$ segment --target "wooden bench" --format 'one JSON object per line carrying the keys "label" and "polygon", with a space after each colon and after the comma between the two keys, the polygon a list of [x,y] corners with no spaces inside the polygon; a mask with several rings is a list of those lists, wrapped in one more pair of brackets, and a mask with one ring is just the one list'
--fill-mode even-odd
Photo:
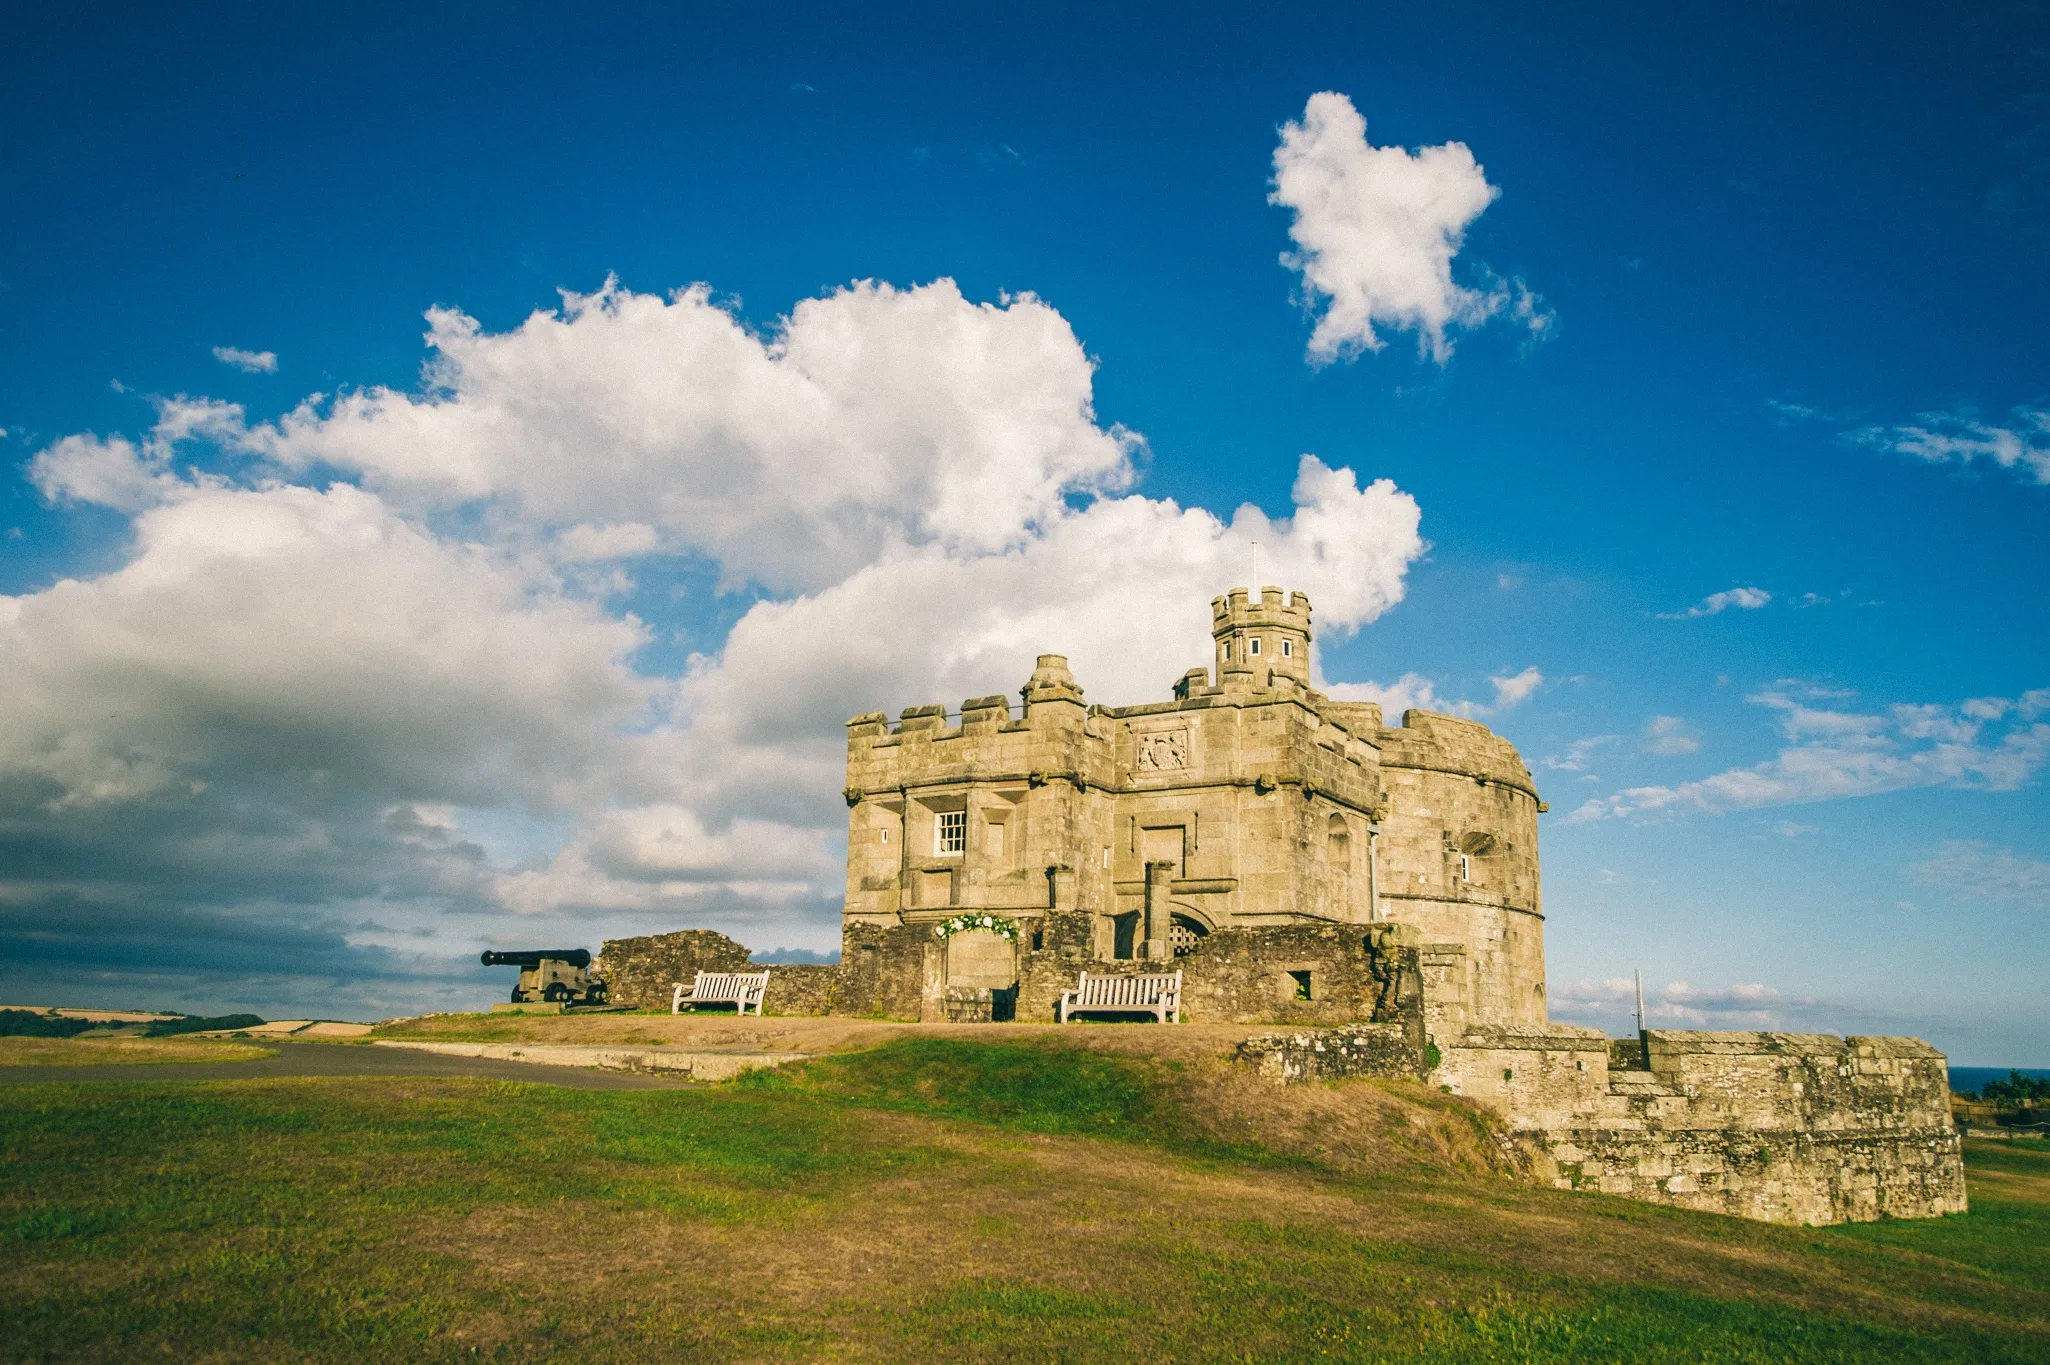
{"label": "wooden bench", "polygon": [[1058,1009],[1060,1022],[1067,1023],[1076,1012],[1152,1013],[1159,1022],[1179,1023],[1182,972],[1178,970],[1170,974],[1128,975],[1095,975],[1083,972],[1075,989],[1062,993]]}
{"label": "wooden bench", "polygon": [[765,970],[757,973],[716,973],[699,971],[690,987],[675,982],[672,999],[672,1014],[679,1014],[683,1007],[718,1003],[735,1005],[739,1014],[745,1015],[751,1005],[757,1017],[761,1015],[769,972]]}

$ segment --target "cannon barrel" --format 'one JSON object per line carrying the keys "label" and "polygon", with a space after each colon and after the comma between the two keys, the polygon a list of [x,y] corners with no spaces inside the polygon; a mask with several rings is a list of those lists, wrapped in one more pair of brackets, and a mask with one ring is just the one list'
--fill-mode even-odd
{"label": "cannon barrel", "polygon": [[576,969],[588,968],[591,960],[589,951],[581,948],[568,950],[533,950],[506,952],[487,950],[481,954],[482,965],[493,966],[502,965],[517,966],[524,970],[535,968],[544,960],[561,961]]}

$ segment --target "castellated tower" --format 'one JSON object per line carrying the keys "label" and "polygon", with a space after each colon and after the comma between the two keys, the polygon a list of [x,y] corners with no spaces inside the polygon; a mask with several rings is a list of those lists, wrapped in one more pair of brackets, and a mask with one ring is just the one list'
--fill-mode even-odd
{"label": "castellated tower", "polygon": [[1260,589],[1255,601],[1246,589],[1232,589],[1228,594],[1213,598],[1213,629],[1220,684],[1265,690],[1292,682],[1307,692],[1310,678],[1311,610],[1309,597],[1301,592],[1285,595],[1281,587],[1269,586]]}
{"label": "castellated tower", "polygon": [[[851,960],[882,963],[864,948],[873,934],[922,933],[963,912],[999,913],[1026,934],[1018,1009],[1036,1018],[1035,973],[1048,984],[1080,964],[1173,963],[1189,971],[1191,1017],[1294,1020],[1360,1018],[1359,992],[1378,993],[1389,978],[1362,976],[1391,933],[1406,943],[1429,996],[1430,1027],[1450,1031],[1470,1022],[1541,1024],[1546,1019],[1536,843],[1537,794],[1515,750],[1478,723],[1414,710],[1389,727],[1377,703],[1336,701],[1311,687],[1312,612],[1308,595],[1265,586],[1234,589],[1212,600],[1215,668],[1193,667],[1174,685],[1172,699],[1113,707],[1089,702],[1062,655],[1039,655],[1018,709],[1001,695],[967,700],[956,713],[936,703],[856,717],[848,727],[849,866],[845,910]],[[921,1014],[941,1010],[945,990],[970,983],[963,941],[923,967]]]}
{"label": "castellated tower", "polygon": [[[1412,709],[1389,725],[1377,701],[1336,699],[1312,688],[1310,599],[1269,585],[1213,598],[1213,667],[1191,667],[1162,700],[1108,706],[1091,701],[1061,654],[1040,654],[1017,699],[1003,693],[856,716],[847,723],[847,872],[840,965],[776,967],[765,994],[768,1011],[962,1022],[1057,1020],[1080,994],[1166,1002],[1187,1022],[1286,1025],[1292,1031],[1248,1038],[1237,1055],[1277,1081],[1373,1075],[1423,1080],[1495,1110],[1514,1142],[1543,1153],[1559,1184],[1779,1222],[1818,1223],[1963,1211],[1967,1201],[1943,1055],[1915,1039],[1649,1030],[1621,1049],[1600,1031],[1548,1019],[1537,837],[1544,805],[1516,748],[1473,719]],[[657,1005],[696,970],[738,971],[747,951],[718,935],[695,932],[604,945],[616,1000]]]}

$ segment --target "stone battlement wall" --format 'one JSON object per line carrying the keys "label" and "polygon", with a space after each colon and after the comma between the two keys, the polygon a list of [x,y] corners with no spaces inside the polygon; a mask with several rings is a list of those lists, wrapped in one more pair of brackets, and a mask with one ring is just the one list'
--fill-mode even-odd
{"label": "stone battlement wall", "polygon": [[1768,1221],[1817,1224],[1895,1217],[1928,1217],[1966,1208],[1960,1151],[1949,1113],[1947,1065],[1941,1053],[1916,1039],[1749,1032],[1649,1031],[1646,1069],[1612,1068],[1609,1041],[1596,1030],[1556,1026],[1470,1028],[1457,1045],[1445,1049],[1433,1080],[1501,1112],[1514,1132],[1551,1158],[1559,1184]]}

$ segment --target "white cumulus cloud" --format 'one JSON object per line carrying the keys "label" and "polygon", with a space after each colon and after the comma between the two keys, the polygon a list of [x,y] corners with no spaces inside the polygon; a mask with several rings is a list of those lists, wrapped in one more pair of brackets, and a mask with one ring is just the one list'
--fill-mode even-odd
{"label": "white cumulus cloud", "polygon": [[868,282],[800,303],[769,337],[751,331],[699,286],[662,298],[607,286],[497,335],[452,309],[431,312],[429,389],[416,395],[381,389],[305,404],[281,422],[250,429],[242,443],[294,472],[320,464],[351,471],[413,510],[477,506],[502,522],[542,532],[639,524],[654,529],[666,549],[695,551],[720,563],[730,586],[753,580],[774,591],[812,590],[838,581],[894,547],[932,544],[966,554],[1010,551],[1066,510],[1066,498],[1127,488],[1137,437],[1094,420],[1091,361],[1061,315],[1029,294],[997,304],[970,304],[950,279],[906,290]]}
{"label": "white cumulus cloud", "polygon": [[1755,587],[1740,587],[1711,594],[1699,603],[1682,611],[1659,614],[1659,619],[1668,620],[1692,619],[1719,614],[1728,609],[1755,610],[1765,607],[1772,601],[1772,593]]}
{"label": "white cumulus cloud", "polygon": [[216,360],[248,373],[275,373],[278,366],[276,354],[270,351],[252,351],[230,346],[217,346],[211,349]]}
{"label": "white cumulus cloud", "polygon": [[1951,787],[2001,791],[2017,789],[2041,770],[2050,756],[2050,689],[2037,689],[2015,699],[1979,698],[1952,705],[1897,704],[1875,712],[1842,711],[1808,704],[1816,698],[1778,689],[1748,699],[1774,712],[1785,747],[1771,760],[1677,785],[1633,788],[1585,803],[1570,816],[1573,822],[1696,811],[1721,812],[1876,794],[1925,787]]}
{"label": "white cumulus cloud", "polygon": [[1887,427],[1870,427],[1845,433],[1845,439],[1859,445],[1894,452],[1933,463],[1969,463],[1982,458],[2025,475],[2038,485],[2050,484],[2050,409],[2016,408],[2010,425],[1994,425],[1967,413],[1920,413],[1918,424]]}
{"label": "white cumulus cloud", "polygon": [[1468,227],[1498,195],[1465,143],[1453,142],[1417,150],[1370,144],[1365,121],[1345,94],[1321,91],[1308,99],[1301,121],[1285,124],[1275,156],[1271,203],[1294,210],[1289,233],[1297,248],[1281,257],[1284,265],[1300,273],[1305,301],[1318,318],[1307,350],[1312,364],[1325,364],[1386,346],[1378,330],[1417,332],[1420,353],[1443,365],[1451,353],[1450,329],[1477,327],[1504,310],[1535,337],[1550,329],[1554,319],[1528,289],[1488,277],[1486,289],[1456,283],[1451,270]]}
{"label": "white cumulus cloud", "polygon": [[1439,695],[1435,681],[1420,673],[1405,673],[1392,683],[1364,682],[1328,682],[1319,675],[1316,680],[1320,688],[1339,701],[1369,701],[1381,705],[1385,716],[1392,720],[1408,710],[1417,709],[1473,719],[1485,718],[1516,707],[1533,695],[1544,682],[1542,672],[1533,665],[1518,672],[1493,676],[1488,680],[1496,695],[1493,705]]}
{"label": "white cumulus cloud", "polygon": [[[0,600],[0,824],[12,831],[0,902],[12,938],[90,961],[238,953],[284,980],[304,964],[405,977],[415,960],[457,963],[477,934],[445,911],[515,913],[549,937],[724,924],[757,944],[837,939],[845,718],[854,712],[1016,690],[1041,651],[1066,651],[1095,702],[1161,699],[1185,668],[1210,662],[1209,597],[1241,583],[1245,542],[1258,540],[1269,579],[1312,595],[1320,637],[1342,638],[1401,600],[1407,568],[1424,551],[1416,502],[1389,483],[1302,456],[1287,514],[1188,507],[1133,491],[1139,437],[1095,415],[1092,362],[1060,313],[1027,294],[979,304],[942,281],[912,289],[864,283],[804,301],[766,331],[747,326],[701,286],[658,298],[608,285],[498,334],[449,309],[432,312],[424,388],[316,395],[276,422],[206,398],[165,399],[146,433],[66,436],[35,453],[27,473],[48,500],[102,504],[132,517],[127,559],[110,571]],[[652,624],[620,606],[624,566],[705,566],[734,597],[685,601]],[[647,661],[679,624],[704,642],[678,673]],[[1536,685],[1505,674],[1502,696]]]}
{"label": "white cumulus cloud", "polygon": [[1496,693],[1495,711],[1507,710],[1520,704],[1534,694],[1545,681],[1539,668],[1532,666],[1513,674],[1507,674],[1491,677],[1490,682]]}

